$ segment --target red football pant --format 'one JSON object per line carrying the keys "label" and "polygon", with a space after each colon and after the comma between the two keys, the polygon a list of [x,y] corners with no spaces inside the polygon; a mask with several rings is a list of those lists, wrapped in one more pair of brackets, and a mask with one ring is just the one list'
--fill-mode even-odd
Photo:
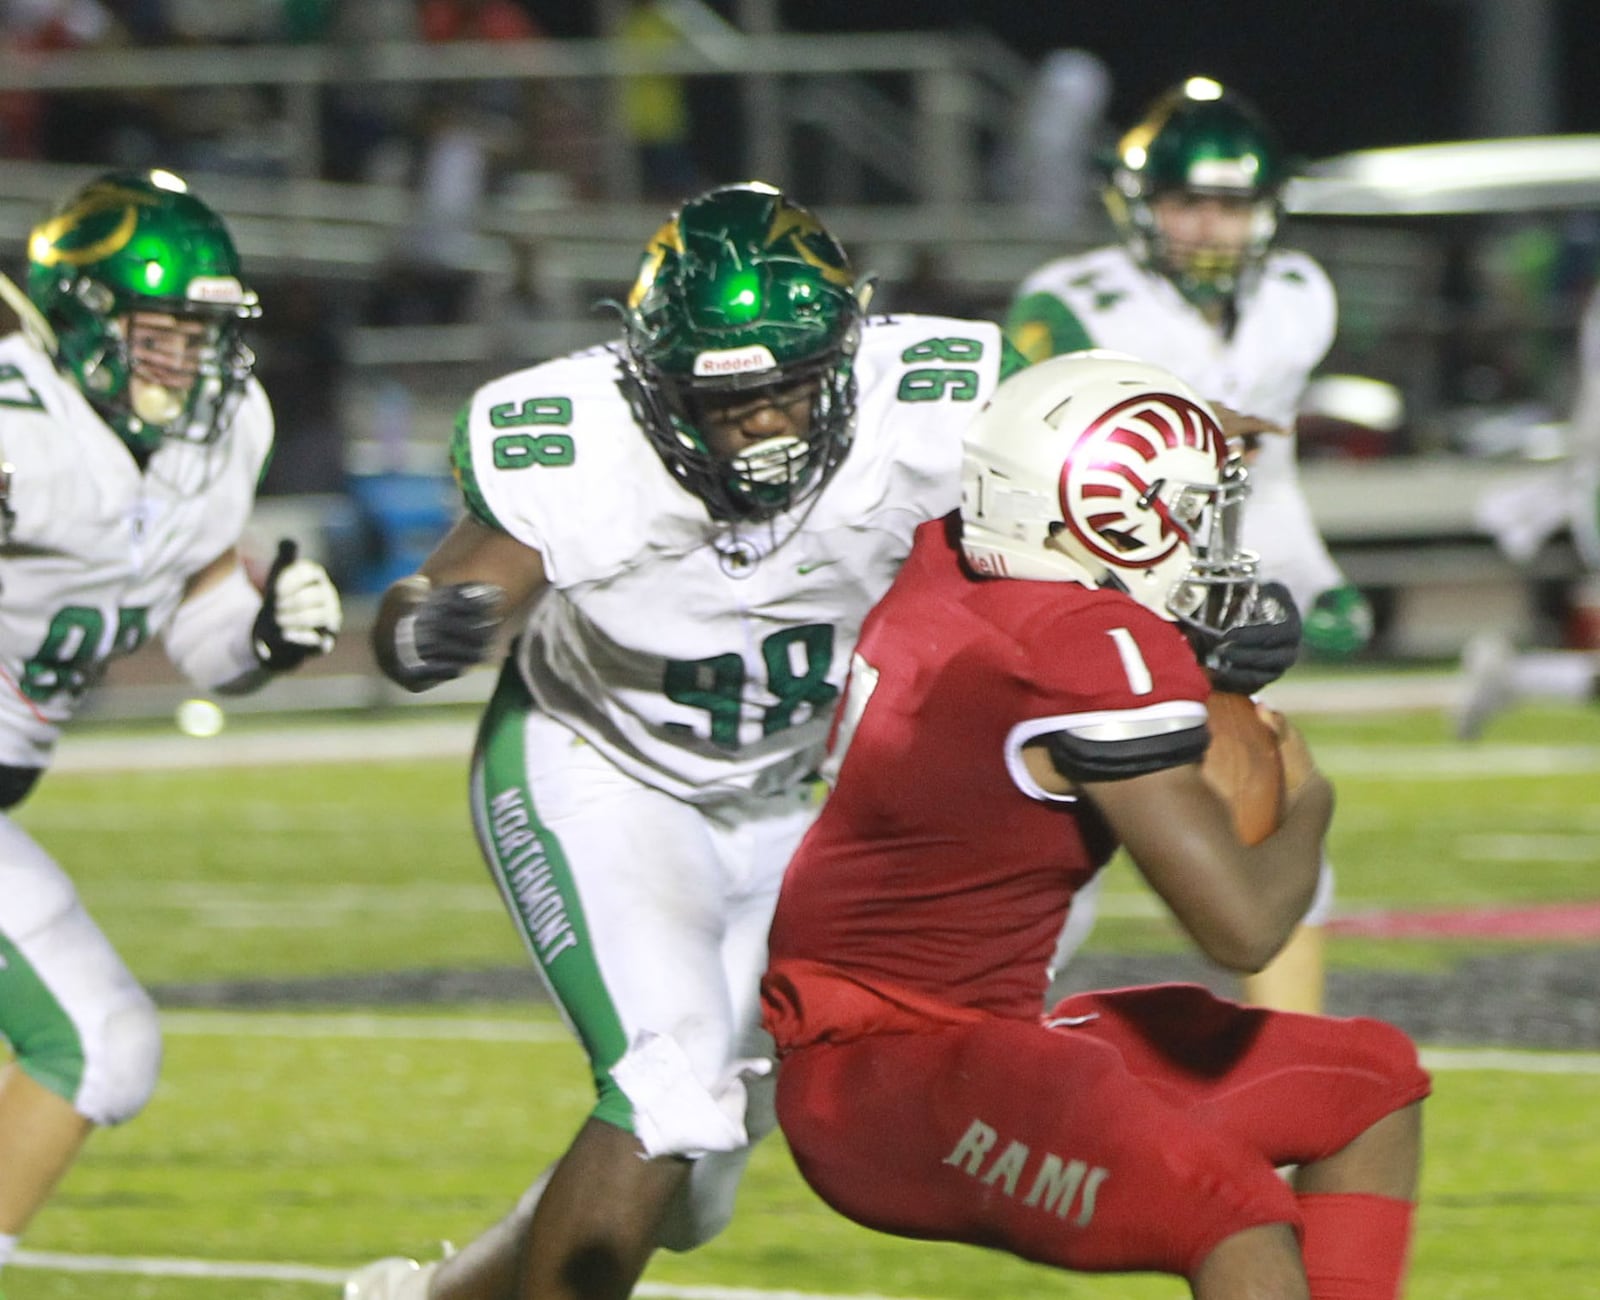
{"label": "red football pant", "polygon": [[1078,1271],[1160,1271],[1188,1277],[1227,1236],[1269,1222],[1303,1227],[1299,1207],[1275,1168],[1332,1155],[1383,1116],[1426,1095],[1429,1084],[1408,1038],[1382,1022],[1293,1015],[1237,1006],[1195,986],[1171,985],[1075,996],[1054,1010],[1048,1024],[995,1018],[814,1044],[787,1052],[778,1079],[778,1115],[802,1173],[823,1199],[850,1218],[881,1231],[1003,1248],[1023,1258]]}

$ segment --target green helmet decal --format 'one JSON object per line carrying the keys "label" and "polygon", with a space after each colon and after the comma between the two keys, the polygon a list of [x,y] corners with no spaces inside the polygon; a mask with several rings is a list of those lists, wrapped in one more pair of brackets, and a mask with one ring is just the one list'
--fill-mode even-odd
{"label": "green helmet decal", "polygon": [[[624,370],[643,429],[671,473],[721,520],[768,519],[817,493],[848,449],[854,412],[853,357],[859,334],[860,311],[854,275],[844,250],[812,214],[769,185],[751,183],[717,188],[686,203],[649,241],[625,309]],[[803,439],[772,439],[729,461],[715,456],[700,427],[706,404],[740,394],[756,401],[762,393],[814,383],[809,435]]]}
{"label": "green helmet decal", "polygon": [[[254,362],[240,335],[241,323],[259,316],[257,296],[242,283],[236,249],[221,219],[170,172],[108,173],[76,191],[30,233],[27,293],[55,334],[56,362],[137,456],[146,457],[167,437],[209,443],[227,427]],[[134,354],[135,313],[201,323],[195,375],[181,387],[144,377]]]}
{"label": "green helmet decal", "polygon": [[[1140,262],[1173,280],[1184,296],[1201,306],[1233,297],[1261,265],[1275,235],[1281,211],[1280,191],[1289,174],[1288,163],[1273,131],[1250,103],[1208,78],[1194,77],[1157,99],[1140,122],[1118,141],[1105,194],[1108,210]],[[1167,194],[1219,197],[1250,205],[1249,233],[1242,246],[1178,251],[1164,235],[1151,203]]]}

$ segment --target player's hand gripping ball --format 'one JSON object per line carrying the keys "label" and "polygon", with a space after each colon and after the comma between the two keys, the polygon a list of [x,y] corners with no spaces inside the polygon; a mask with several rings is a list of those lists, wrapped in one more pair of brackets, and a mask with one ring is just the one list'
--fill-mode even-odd
{"label": "player's hand gripping ball", "polygon": [[1270,835],[1282,821],[1286,795],[1285,775],[1276,732],[1247,695],[1213,691],[1208,702],[1210,742],[1202,763],[1202,773],[1231,810],[1236,831],[1244,843],[1254,845]]}

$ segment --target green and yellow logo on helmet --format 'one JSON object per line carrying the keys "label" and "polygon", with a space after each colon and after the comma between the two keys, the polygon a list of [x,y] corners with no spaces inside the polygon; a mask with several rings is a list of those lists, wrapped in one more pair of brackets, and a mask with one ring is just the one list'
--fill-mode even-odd
{"label": "green and yellow logo on helmet", "polygon": [[808,210],[784,203],[775,210],[767,236],[767,249],[775,254],[781,251],[789,253],[815,268],[827,282],[848,290],[854,287],[854,277],[840,246]]}
{"label": "green and yellow logo on helmet", "polygon": [[68,203],[65,209],[35,228],[29,239],[29,256],[31,261],[45,267],[64,265],[79,268],[98,262],[124,250],[138,229],[140,208],[149,206],[156,200],[114,181],[94,182]]}

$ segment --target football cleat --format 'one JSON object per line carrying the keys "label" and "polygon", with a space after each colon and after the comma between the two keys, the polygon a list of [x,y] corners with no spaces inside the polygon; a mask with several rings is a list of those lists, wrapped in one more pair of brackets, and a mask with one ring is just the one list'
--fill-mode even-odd
{"label": "football cleat", "polygon": [[365,1266],[347,1278],[342,1292],[343,1300],[426,1300],[431,1279],[438,1266],[437,1261],[424,1265],[415,1260],[403,1257],[385,1257]]}
{"label": "football cleat", "polygon": [[1490,720],[1507,708],[1515,698],[1512,672],[1514,657],[1512,646],[1498,633],[1480,633],[1469,641],[1462,654],[1460,690],[1453,711],[1453,731],[1457,740],[1470,741],[1479,737]]}

